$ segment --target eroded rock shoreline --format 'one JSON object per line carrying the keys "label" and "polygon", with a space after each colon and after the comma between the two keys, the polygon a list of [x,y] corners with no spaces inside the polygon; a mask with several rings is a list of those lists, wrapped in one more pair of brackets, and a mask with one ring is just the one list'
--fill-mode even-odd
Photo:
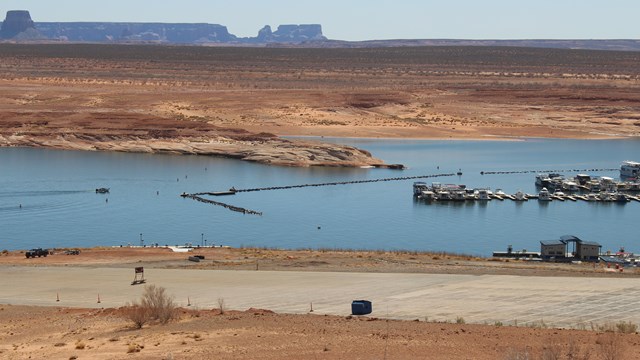
{"label": "eroded rock shoreline", "polygon": [[200,155],[230,158],[259,163],[273,165],[306,167],[313,166],[356,167],[370,166],[379,167],[388,167],[382,160],[376,159],[369,152],[350,146],[317,142],[305,140],[290,140],[274,137],[251,141],[244,141],[225,138],[208,138],[192,139],[186,138],[164,139],[149,139],[133,136],[116,136],[112,135],[92,136],[80,136],[69,134],[49,136],[6,135],[0,133],[0,146],[7,147],[33,147],[72,150],[99,151],[112,151],[138,153],[155,153],[193,155]]}

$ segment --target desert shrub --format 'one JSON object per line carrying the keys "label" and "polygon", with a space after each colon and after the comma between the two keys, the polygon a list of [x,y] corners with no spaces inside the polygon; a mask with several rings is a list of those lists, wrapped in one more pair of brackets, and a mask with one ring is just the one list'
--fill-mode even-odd
{"label": "desert shrub", "polygon": [[78,341],[75,345],[75,349],[76,349],[80,350],[85,349],[86,346],[84,342],[80,341]]}
{"label": "desert shrub", "polygon": [[463,317],[457,317],[456,319],[456,323],[459,324],[465,324],[465,321]]}
{"label": "desert shrub", "polygon": [[629,322],[621,321],[616,324],[616,329],[617,327],[618,332],[627,334],[636,333],[637,331],[637,325],[633,323]]}
{"label": "desert shrub", "polygon": [[147,308],[136,302],[134,302],[126,306],[124,315],[128,320],[132,321],[135,327],[139,329],[143,327],[145,324],[151,320],[151,313],[149,308]]}
{"label": "desert shrub", "polygon": [[139,302],[134,301],[126,306],[125,313],[125,317],[133,322],[136,328],[141,328],[147,323],[151,321],[156,321],[165,324],[176,317],[177,313],[177,308],[171,296],[167,295],[165,288],[152,285],[146,286]]}
{"label": "desert shrub", "polygon": [[602,360],[617,360],[626,359],[625,354],[627,349],[627,344],[622,340],[621,335],[610,332],[606,332],[598,337],[596,343],[598,346],[598,352]]}
{"label": "desert shrub", "polygon": [[157,287],[153,285],[146,286],[140,302],[142,307],[149,309],[151,319],[159,321],[161,323],[165,324],[176,317],[177,313],[175,304],[172,297],[167,294],[165,288],[161,287]]}

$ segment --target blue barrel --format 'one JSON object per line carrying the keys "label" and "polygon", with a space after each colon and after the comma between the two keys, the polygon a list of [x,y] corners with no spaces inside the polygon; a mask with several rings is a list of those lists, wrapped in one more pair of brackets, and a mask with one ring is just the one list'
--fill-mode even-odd
{"label": "blue barrel", "polygon": [[366,300],[354,300],[351,305],[352,311],[352,315],[366,315],[371,313],[372,311],[372,304],[370,301]]}

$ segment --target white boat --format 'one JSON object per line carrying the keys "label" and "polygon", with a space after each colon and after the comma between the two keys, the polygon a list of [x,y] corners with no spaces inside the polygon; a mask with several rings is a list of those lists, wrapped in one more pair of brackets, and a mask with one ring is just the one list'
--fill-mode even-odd
{"label": "white boat", "polygon": [[540,174],[536,175],[535,180],[536,178],[535,182],[536,186],[541,187],[547,187],[547,188],[553,185],[553,183],[560,184],[564,179],[562,175],[560,174],[555,173],[551,173],[549,174]]}
{"label": "white boat", "polygon": [[428,201],[431,201],[436,200],[436,195],[433,191],[429,190],[425,190],[421,192],[421,193],[418,197],[421,199]]}
{"label": "white boat", "polygon": [[543,187],[539,193],[538,198],[539,201],[551,201],[551,195],[549,191],[545,188]]}
{"label": "white boat", "polygon": [[550,179],[549,175],[547,174],[537,174],[535,178],[535,185],[539,187],[545,187],[549,185]]}
{"label": "white boat", "polygon": [[604,176],[600,178],[600,185],[601,191],[609,192],[613,192],[617,191],[617,185],[614,179],[610,177],[604,177]]}
{"label": "white boat", "polygon": [[579,184],[584,186],[585,185],[592,180],[590,175],[586,174],[577,174],[575,177],[575,181]]}
{"label": "white boat", "polygon": [[620,176],[623,177],[639,177],[640,175],[640,162],[630,161],[624,161],[621,166],[620,171]]}
{"label": "white boat", "polygon": [[491,200],[490,193],[491,192],[487,189],[478,189],[477,192],[477,199],[483,201],[487,201]]}
{"label": "white boat", "polygon": [[562,184],[562,189],[569,192],[575,192],[579,191],[579,188],[577,183],[572,181],[564,181]]}
{"label": "white boat", "polygon": [[514,198],[517,201],[527,201],[528,199],[525,193],[523,193],[523,192],[519,190],[515,193]]}
{"label": "white boat", "polygon": [[592,192],[600,192],[601,188],[600,183],[600,181],[596,179],[593,179],[589,181],[584,185]]}
{"label": "white boat", "polygon": [[552,195],[551,193],[551,198],[563,201],[565,200],[566,195],[564,192],[557,190],[559,191],[555,191]]}
{"label": "white boat", "polygon": [[450,193],[451,199],[455,201],[465,201],[466,199],[466,192],[463,190],[458,190]]}
{"label": "white boat", "polygon": [[435,192],[436,196],[436,200],[442,201],[446,201],[451,200],[451,195],[449,191],[443,190],[438,190]]}

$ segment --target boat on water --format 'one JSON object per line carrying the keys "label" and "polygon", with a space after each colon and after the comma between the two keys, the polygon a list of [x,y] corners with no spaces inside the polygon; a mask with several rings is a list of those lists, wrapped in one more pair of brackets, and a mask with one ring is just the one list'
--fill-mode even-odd
{"label": "boat on water", "polygon": [[538,196],[538,200],[541,201],[551,201],[551,193],[548,191],[546,187],[543,187],[539,193]]}
{"label": "boat on water", "polygon": [[451,199],[451,200],[456,201],[463,201],[467,200],[466,193],[466,191],[462,190],[458,190],[450,193]]}
{"label": "boat on water", "polygon": [[413,187],[414,196],[421,196],[423,192],[429,190],[427,183],[423,182],[414,182]]}
{"label": "boat on water", "polygon": [[528,201],[528,198],[526,194],[520,190],[519,190],[515,193],[514,198],[517,201]]}
{"label": "boat on water", "polygon": [[549,196],[553,199],[554,199],[558,200],[563,201],[565,200],[566,194],[563,192],[558,190],[556,191]]}
{"label": "boat on water", "polygon": [[450,200],[452,200],[451,194],[449,191],[442,189],[440,189],[435,192],[437,200],[445,201]]}
{"label": "boat on water", "polygon": [[640,162],[630,161],[623,161],[621,165],[620,172],[621,179],[622,178],[629,178],[631,177],[636,178],[640,176]]}
{"label": "boat on water", "polygon": [[590,175],[586,174],[577,174],[574,179],[577,184],[584,186],[588,184],[592,179]]}
{"label": "boat on water", "polygon": [[580,189],[578,185],[579,184],[573,181],[567,180],[562,182],[562,188],[564,191],[571,192],[578,192]]}
{"label": "boat on water", "polygon": [[491,199],[491,191],[487,189],[478,189],[477,192],[477,200],[486,201],[492,200]]}
{"label": "boat on water", "polygon": [[433,191],[429,190],[423,190],[419,196],[418,194],[418,198],[423,200],[430,201],[437,200],[436,195]]}
{"label": "boat on water", "polygon": [[100,187],[102,188],[96,188],[95,191],[96,193],[100,193],[104,194],[105,193],[109,193],[110,189],[108,188]]}
{"label": "boat on water", "polygon": [[535,185],[539,187],[544,187],[548,188],[554,184],[555,183],[556,183],[560,184],[564,178],[559,174],[555,173],[551,173],[549,174],[540,174],[536,175],[535,180]]}

